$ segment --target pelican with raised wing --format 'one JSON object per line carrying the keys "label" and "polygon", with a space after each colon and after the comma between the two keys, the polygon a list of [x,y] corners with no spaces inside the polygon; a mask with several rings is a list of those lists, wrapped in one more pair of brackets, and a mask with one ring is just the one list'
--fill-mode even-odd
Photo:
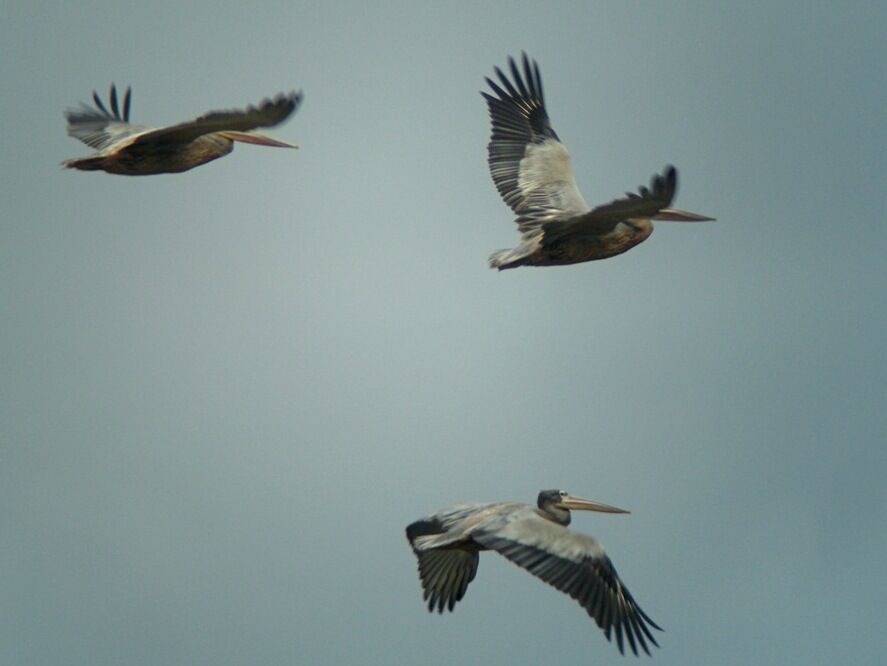
{"label": "pelican with raised wing", "polygon": [[498,67],[494,68],[501,84],[485,78],[495,95],[482,93],[487,102],[492,124],[492,134],[488,149],[488,162],[492,178],[502,198],[515,214],[521,241],[516,248],[494,252],[489,259],[490,267],[501,270],[523,266],[546,266],[572,264],[606,258],[623,253],[648,238],[653,231],[652,220],[689,221],[709,221],[715,219],[700,214],[669,208],[677,187],[677,171],[669,165],[661,175],[654,176],[649,189],[641,186],[638,192],[591,209],[577,188],[569,154],[549,122],[538,65],[523,54],[523,75],[513,59],[508,58],[513,82]]}
{"label": "pelican with raised wing", "polygon": [[255,128],[275,126],[287,119],[297,108],[302,98],[301,93],[280,94],[273,99],[265,99],[257,107],[250,106],[244,110],[212,111],[190,121],[162,128],[152,128],[131,124],[129,120],[131,89],[127,88],[123,98],[122,113],[119,105],[116,87],[112,83],[109,96],[110,112],[95,91],[93,97],[95,108],[85,104],[66,110],[67,134],[96,149],[97,153],[88,157],[72,159],[63,162],[64,167],[82,170],[98,170],[121,175],[148,175],[183,172],[231,153],[235,141],[265,146],[294,148],[298,146],[273,139],[253,131]]}
{"label": "pelican with raised wing", "polygon": [[568,530],[571,509],[615,513],[629,513],[616,507],[573,496],[561,490],[547,490],[539,493],[536,506],[520,503],[464,504],[454,506],[410,524],[406,529],[406,535],[418,560],[419,575],[429,611],[453,610],[456,603],[462,599],[477,570],[479,552],[485,550],[496,551],[542,580],[574,598],[596,622],[609,640],[614,632],[618,649],[624,654],[624,638],[636,656],[639,647],[649,655],[648,642],[659,646],[649,628],[662,629],[642,611],[620,579],[602,547],[594,538]]}

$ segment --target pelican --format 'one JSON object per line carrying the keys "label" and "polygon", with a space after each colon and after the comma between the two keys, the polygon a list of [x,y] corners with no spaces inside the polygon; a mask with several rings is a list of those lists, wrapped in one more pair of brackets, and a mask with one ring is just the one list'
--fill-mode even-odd
{"label": "pelican", "polygon": [[420,578],[429,611],[453,610],[456,603],[462,599],[477,570],[479,550],[494,550],[547,583],[576,599],[604,632],[609,642],[614,632],[618,649],[624,654],[623,634],[633,653],[638,655],[638,645],[649,655],[647,641],[659,646],[649,628],[661,629],[635,602],[599,543],[592,537],[572,532],[567,529],[571,519],[570,509],[615,513],[629,513],[622,509],[571,495],[561,490],[544,490],[539,493],[536,506],[520,503],[460,504],[412,523],[406,529],[406,535],[417,558]]}
{"label": "pelican", "polygon": [[301,93],[280,94],[273,99],[265,99],[256,107],[250,106],[245,110],[211,111],[191,121],[161,128],[151,128],[129,123],[131,89],[127,88],[123,100],[122,114],[119,106],[116,88],[112,83],[109,96],[110,113],[97,93],[93,92],[94,108],[82,103],[76,108],[69,108],[65,113],[68,134],[97,150],[95,154],[88,157],[72,159],[63,162],[64,167],[90,171],[97,170],[124,175],[146,175],[183,172],[232,152],[234,141],[266,146],[295,148],[299,147],[250,131],[258,127],[270,127],[281,123],[295,111],[302,99]]}
{"label": "pelican", "polygon": [[496,96],[481,92],[487,103],[492,125],[491,141],[488,145],[488,163],[492,178],[502,198],[515,214],[521,241],[517,248],[497,251],[489,257],[490,267],[501,270],[523,266],[543,266],[572,264],[607,258],[625,252],[649,237],[653,230],[652,220],[689,221],[710,221],[714,218],[669,207],[677,186],[677,170],[669,165],[662,174],[653,177],[649,189],[641,186],[638,192],[591,209],[577,188],[569,154],[549,122],[538,65],[523,53],[523,76],[513,58],[508,58],[513,82],[496,66],[495,71],[502,86],[487,77],[486,81]]}

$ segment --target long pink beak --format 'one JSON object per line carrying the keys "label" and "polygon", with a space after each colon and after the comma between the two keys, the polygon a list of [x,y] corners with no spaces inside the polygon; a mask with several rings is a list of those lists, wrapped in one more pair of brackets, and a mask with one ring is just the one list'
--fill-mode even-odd
{"label": "long pink beak", "polygon": [[576,510],[584,510],[611,513],[630,513],[629,511],[599,502],[571,495],[568,495],[561,500],[560,504],[566,508]]}
{"label": "long pink beak", "polygon": [[288,143],[276,140],[258,133],[249,132],[227,131],[222,131],[217,133],[231,140],[258,145],[287,148],[298,148],[298,145]]}
{"label": "long pink beak", "polygon": [[653,217],[654,220],[673,221],[697,222],[706,221],[715,221],[715,218],[677,209],[664,208]]}

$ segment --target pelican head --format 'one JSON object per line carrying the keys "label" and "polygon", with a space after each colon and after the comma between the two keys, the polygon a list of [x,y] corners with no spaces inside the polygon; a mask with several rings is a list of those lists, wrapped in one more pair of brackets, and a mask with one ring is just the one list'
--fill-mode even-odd
{"label": "pelican head", "polygon": [[572,495],[562,490],[543,490],[538,494],[537,505],[539,510],[560,524],[568,525],[570,521],[570,510],[582,510],[612,513],[631,513],[626,510],[602,503]]}

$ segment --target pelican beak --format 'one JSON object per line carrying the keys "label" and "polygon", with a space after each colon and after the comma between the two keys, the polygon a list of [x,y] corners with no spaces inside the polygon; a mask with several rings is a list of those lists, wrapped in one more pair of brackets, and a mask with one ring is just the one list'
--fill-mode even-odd
{"label": "pelican beak", "polygon": [[584,510],[611,513],[619,513],[626,514],[631,512],[626,510],[602,503],[570,495],[568,495],[559,502],[565,508],[577,510]]}
{"label": "pelican beak", "polygon": [[715,221],[715,218],[677,209],[664,208],[653,217],[654,220],[671,221],[699,222],[704,221]]}
{"label": "pelican beak", "polygon": [[253,144],[273,147],[294,148],[298,148],[297,145],[292,144],[276,140],[258,133],[249,132],[227,131],[221,131],[217,133],[231,140]]}

